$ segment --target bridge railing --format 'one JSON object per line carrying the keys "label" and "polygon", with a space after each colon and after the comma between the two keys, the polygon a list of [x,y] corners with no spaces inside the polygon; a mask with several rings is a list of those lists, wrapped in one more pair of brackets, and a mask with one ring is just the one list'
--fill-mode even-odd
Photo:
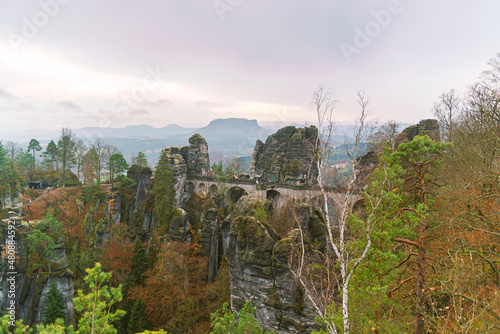
{"label": "bridge railing", "polygon": [[[190,173],[188,173],[187,180],[191,180],[213,182],[224,184],[239,185],[255,185],[257,190],[271,190],[274,188],[282,188],[294,190],[319,190],[319,187],[316,185],[298,185],[289,183],[267,182],[263,182],[261,181],[257,183],[257,179],[251,179],[247,180],[241,179],[236,178],[236,179],[229,178],[229,179],[222,180],[214,176],[202,176]],[[325,191],[331,193],[345,193],[347,188],[340,186],[330,186],[324,187]]]}

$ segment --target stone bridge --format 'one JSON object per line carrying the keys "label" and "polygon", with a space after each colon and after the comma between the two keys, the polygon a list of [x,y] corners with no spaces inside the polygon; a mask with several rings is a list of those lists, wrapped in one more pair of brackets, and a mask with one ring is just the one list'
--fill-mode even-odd
{"label": "stone bridge", "polygon": [[[312,201],[318,203],[323,200],[323,195],[317,186],[288,184],[268,182],[263,183],[253,179],[244,180],[240,179],[230,179],[223,181],[219,180],[215,177],[201,176],[188,176],[185,182],[185,189],[189,194],[197,193],[206,196],[214,197],[216,193],[224,193],[224,201],[226,204],[235,203],[244,195],[251,195],[261,199],[267,199],[273,201],[278,208],[284,205],[289,201]],[[339,188],[330,188],[325,188],[330,203],[330,207],[338,206],[346,200],[345,193],[345,189]],[[352,208],[362,204],[362,197],[357,194],[347,200]]]}

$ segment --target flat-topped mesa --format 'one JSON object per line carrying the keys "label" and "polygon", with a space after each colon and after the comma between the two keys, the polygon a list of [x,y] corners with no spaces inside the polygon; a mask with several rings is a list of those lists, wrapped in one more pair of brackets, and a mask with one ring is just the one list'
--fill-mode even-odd
{"label": "flat-topped mesa", "polygon": [[250,177],[268,182],[289,183],[299,185],[310,185],[316,183],[318,174],[315,151],[315,147],[318,135],[318,129],[314,126],[299,128],[292,126],[286,126],[268,137],[265,143],[259,140],[256,143],[252,157],[250,168]]}

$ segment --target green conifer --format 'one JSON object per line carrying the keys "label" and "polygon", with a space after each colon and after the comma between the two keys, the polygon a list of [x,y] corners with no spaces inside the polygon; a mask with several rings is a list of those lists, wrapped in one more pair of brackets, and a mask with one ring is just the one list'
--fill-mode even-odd
{"label": "green conifer", "polygon": [[145,305],[141,298],[136,301],[132,310],[127,330],[128,334],[133,334],[137,333],[142,332],[149,328],[149,324],[145,316]]}
{"label": "green conifer", "polygon": [[51,324],[55,323],[56,319],[60,318],[65,319],[66,314],[65,309],[63,296],[60,294],[55,283],[56,282],[52,282],[50,289],[48,292],[45,306],[44,315],[44,324]]}
{"label": "green conifer", "polygon": [[152,190],[155,204],[154,211],[158,224],[158,228],[162,231],[168,231],[173,214],[176,202],[175,197],[174,179],[169,157],[164,152],[161,156],[156,168],[156,172],[154,178],[154,184]]}

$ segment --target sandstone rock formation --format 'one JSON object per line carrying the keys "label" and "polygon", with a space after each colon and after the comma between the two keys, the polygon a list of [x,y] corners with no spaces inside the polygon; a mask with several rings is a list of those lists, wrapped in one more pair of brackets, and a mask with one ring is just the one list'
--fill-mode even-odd
{"label": "sandstone rock formation", "polygon": [[[300,287],[290,270],[289,263],[291,247],[297,240],[289,238],[281,238],[271,226],[255,218],[255,213],[253,207],[256,199],[245,195],[240,200],[233,212],[224,220],[224,225],[230,225],[227,255],[229,259],[231,288],[231,303],[233,311],[239,311],[248,299],[257,308],[256,317],[263,328],[280,333],[309,333],[319,327],[314,321],[315,314],[304,296]],[[309,206],[303,209],[309,214],[301,214],[301,224],[305,227],[304,231],[313,231],[320,234],[315,236],[321,238],[325,231],[320,228],[321,223],[318,216]],[[299,235],[292,230],[291,234]],[[312,239],[312,234],[307,238]]]}
{"label": "sandstone rock formation", "polygon": [[175,146],[166,148],[162,154],[166,155],[169,158],[174,177],[174,185],[176,192],[176,202],[180,208],[186,209],[187,201],[192,193],[190,190],[185,188],[186,180],[187,176],[198,177],[203,177],[208,175],[210,171],[210,165],[207,142],[201,135],[195,134],[189,138],[189,145],[182,147]]}
{"label": "sandstone rock formation", "polygon": [[396,147],[403,142],[413,140],[414,137],[418,135],[422,136],[427,135],[434,141],[439,142],[440,140],[440,130],[439,125],[437,120],[433,119],[427,119],[425,120],[421,120],[418,124],[410,126],[404,129],[398,136],[396,140]]}
{"label": "sandstone rock formation", "polygon": [[[17,319],[23,319],[25,324],[32,326],[34,324],[42,323],[44,319],[45,302],[51,284],[55,283],[59,292],[63,297],[66,315],[66,324],[71,324],[74,319],[73,301],[74,293],[74,279],[72,271],[69,268],[69,263],[65,253],[65,247],[62,240],[56,244],[55,249],[50,256],[52,273],[49,275],[45,272],[38,270],[31,272],[29,270],[28,255],[28,247],[26,238],[26,234],[29,233],[29,227],[27,223],[22,224],[16,219],[15,250],[18,260],[14,271],[10,268],[8,263],[5,258],[0,261],[0,314],[6,314],[11,299],[9,296],[10,284],[7,279],[15,275],[14,301],[15,300]],[[0,246],[3,250],[6,245],[8,226],[8,219],[0,222],[0,235],[1,233]]]}
{"label": "sandstone rock formation", "polygon": [[208,150],[208,145],[205,139],[199,134],[195,134],[189,138],[189,146],[182,147],[180,153],[183,157],[185,161],[187,166],[187,170],[188,174],[195,176],[207,176],[210,171],[210,164]]}
{"label": "sandstone rock formation", "polygon": [[318,173],[315,162],[315,146],[318,134],[317,128],[313,126],[302,128],[297,128],[293,126],[288,126],[279,130],[274,134],[269,136],[264,144],[261,140],[257,140],[252,158],[250,169],[250,176],[256,178],[260,178],[267,182],[275,182],[299,184],[314,184]]}

